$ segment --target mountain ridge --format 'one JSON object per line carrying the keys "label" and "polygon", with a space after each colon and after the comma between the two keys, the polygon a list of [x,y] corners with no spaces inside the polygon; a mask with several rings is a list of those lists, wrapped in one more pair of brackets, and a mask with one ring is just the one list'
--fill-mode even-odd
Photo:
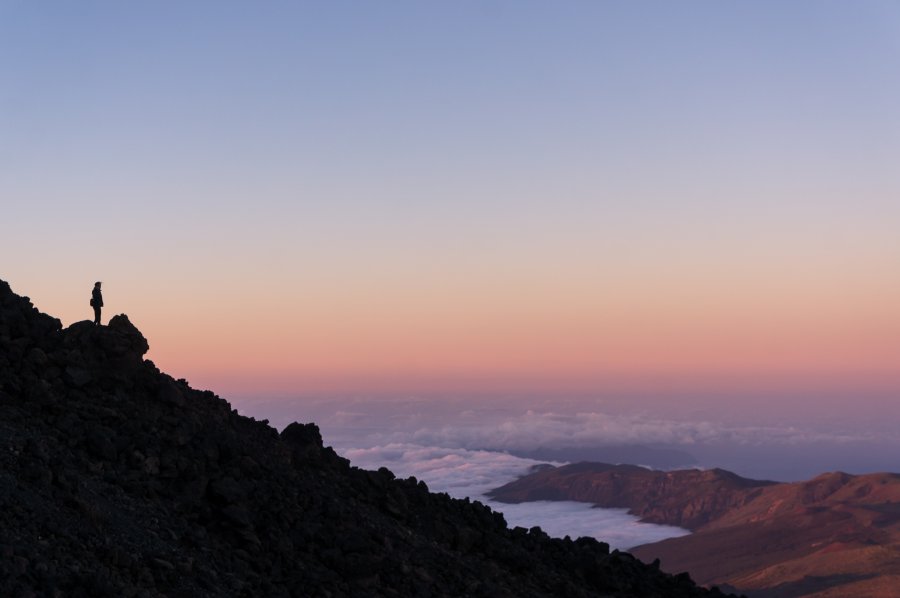
{"label": "mountain ridge", "polygon": [[324,444],[316,424],[294,422],[279,433],[266,422],[239,415],[226,400],[166,375],[144,356],[150,344],[125,315],[116,315],[106,327],[80,321],[66,328],[0,282],[0,595],[17,596],[555,596],[685,597],[722,596],[721,592],[697,587],[686,574],[672,576],[592,538],[551,539],[539,528],[508,528],[502,515],[477,502],[432,493],[414,477],[399,481],[388,469],[358,470]]}
{"label": "mountain ridge", "polygon": [[612,444],[614,445],[576,446],[559,448],[543,446],[531,449],[511,448],[507,449],[508,454],[535,460],[568,463],[584,462],[629,463],[645,465],[654,469],[666,469],[687,468],[698,464],[696,457],[685,451],[667,447],[656,447],[637,444]]}
{"label": "mountain ridge", "polygon": [[842,472],[825,473],[805,482],[783,483],[747,479],[721,469],[660,472],[633,466],[583,463],[557,467],[546,467],[491,491],[488,495],[502,502],[518,502],[552,496],[558,500],[579,500],[600,506],[626,508],[646,522],[682,526],[695,533],[633,548],[631,552],[645,561],[660,559],[663,569],[687,570],[699,583],[712,584],[753,597],[850,596],[881,598],[900,596],[900,474],[884,473],[853,475]]}

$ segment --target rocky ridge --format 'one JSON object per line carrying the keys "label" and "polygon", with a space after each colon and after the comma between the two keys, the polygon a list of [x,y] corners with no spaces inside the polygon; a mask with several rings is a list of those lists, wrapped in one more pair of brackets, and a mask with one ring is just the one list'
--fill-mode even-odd
{"label": "rocky ridge", "polygon": [[360,471],[324,445],[315,424],[292,423],[280,433],[265,422],[239,415],[224,399],[162,373],[145,357],[149,343],[124,314],[100,328],[83,321],[66,328],[0,282],[0,595],[14,597],[55,596],[493,596],[577,596],[668,597],[721,596],[720,591],[697,588],[686,574],[672,576],[593,539],[552,539],[539,529],[508,528],[502,516],[482,504],[432,493],[416,478],[399,480],[389,470]]}

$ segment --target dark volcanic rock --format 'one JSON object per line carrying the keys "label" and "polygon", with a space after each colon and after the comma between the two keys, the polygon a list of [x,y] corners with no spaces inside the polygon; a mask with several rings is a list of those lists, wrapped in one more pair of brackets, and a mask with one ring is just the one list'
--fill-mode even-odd
{"label": "dark volcanic rock", "polygon": [[316,425],[293,423],[280,434],[266,423],[238,415],[225,400],[165,375],[144,358],[149,343],[123,314],[102,328],[83,321],[63,330],[59,320],[42,314],[0,280],[0,596],[590,596],[676,597],[722,595],[695,586],[686,575],[669,576],[593,539],[551,539],[538,528],[509,530],[502,516],[479,503],[433,494],[417,479],[397,480],[389,470],[362,471],[324,446]]}

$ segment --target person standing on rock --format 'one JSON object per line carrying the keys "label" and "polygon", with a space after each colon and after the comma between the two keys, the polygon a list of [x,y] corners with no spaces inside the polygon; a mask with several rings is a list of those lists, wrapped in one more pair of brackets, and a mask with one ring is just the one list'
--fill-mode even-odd
{"label": "person standing on rock", "polygon": [[101,325],[101,309],[103,306],[103,301],[101,289],[101,282],[96,282],[92,291],[92,296],[90,303],[94,310],[94,324],[98,326]]}

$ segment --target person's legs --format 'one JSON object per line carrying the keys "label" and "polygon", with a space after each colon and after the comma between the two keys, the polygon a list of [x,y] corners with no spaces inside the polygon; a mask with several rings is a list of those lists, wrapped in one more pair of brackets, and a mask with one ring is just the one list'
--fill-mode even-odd
{"label": "person's legs", "polygon": [[95,315],[94,323],[99,326],[101,323],[101,308],[99,307],[94,307],[94,311]]}

